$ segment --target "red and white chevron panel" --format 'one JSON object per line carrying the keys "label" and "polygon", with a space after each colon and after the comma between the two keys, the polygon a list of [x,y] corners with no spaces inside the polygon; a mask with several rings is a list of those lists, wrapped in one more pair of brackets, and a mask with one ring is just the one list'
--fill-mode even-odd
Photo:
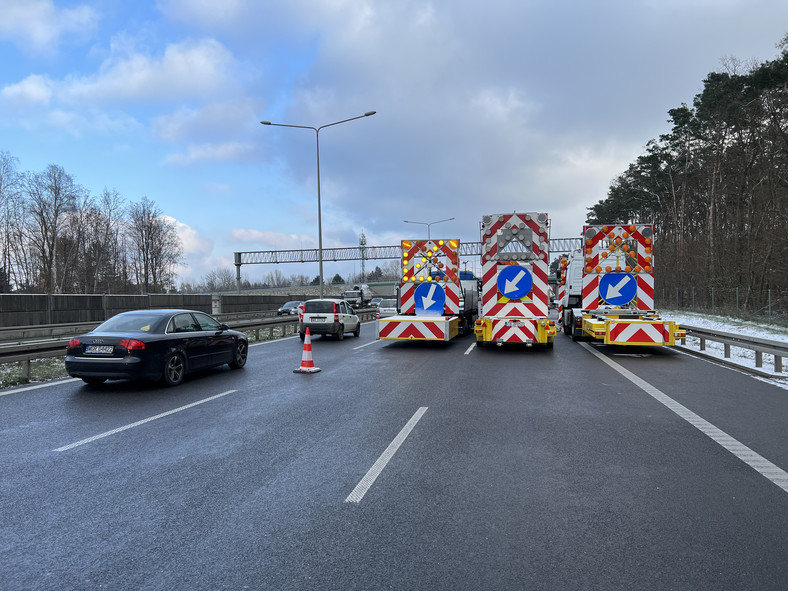
{"label": "red and white chevron panel", "polygon": [[653,224],[631,224],[629,225],[605,225],[584,226],[583,231],[585,263],[583,267],[582,308],[588,310],[594,310],[607,303],[600,298],[599,290],[600,278],[607,273],[626,273],[636,278],[637,290],[633,300],[620,308],[643,310],[652,310],[654,305],[654,289]]}
{"label": "red and white chevron panel", "polygon": [[[486,317],[543,317],[548,315],[549,307],[548,266],[548,219],[545,213],[513,213],[484,216],[482,230],[482,315]],[[498,275],[509,265],[519,265],[532,276],[532,291],[525,297],[518,300],[506,298],[498,291]],[[499,251],[499,237],[506,232],[511,236],[521,235],[525,232],[529,232],[532,238],[527,247],[523,245],[520,252]],[[513,238],[512,243],[521,244]]]}
{"label": "red and white chevron panel", "polygon": [[606,341],[607,344],[650,345],[659,345],[670,342],[669,326],[662,322],[622,321],[611,321],[611,324],[608,337]]}
{"label": "red and white chevron panel", "polygon": [[521,343],[536,342],[538,334],[537,321],[523,318],[497,318],[493,320],[492,331],[492,341],[496,342],[500,341],[506,343]]}
{"label": "red and white chevron panel", "polygon": [[378,338],[383,339],[408,340],[435,340],[446,341],[456,336],[458,328],[458,321],[457,317],[449,318],[437,317],[432,319],[423,317],[419,318],[399,316],[378,319]]}

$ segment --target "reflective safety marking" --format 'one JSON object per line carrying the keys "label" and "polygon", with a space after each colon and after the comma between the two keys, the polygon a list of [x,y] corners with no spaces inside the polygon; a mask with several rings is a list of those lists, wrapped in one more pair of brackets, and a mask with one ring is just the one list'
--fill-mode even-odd
{"label": "reflective safety marking", "polygon": [[230,390],[211,397],[159,414],[140,421],[111,430],[53,450],[59,452],[66,451],[118,433],[170,415],[219,398],[235,392],[238,390]]}
{"label": "reflective safety marking", "polygon": [[735,456],[788,493],[788,473],[729,435],[671,398],[656,388],[596,350],[586,342],[581,345],[624,377],[643,390],[687,422],[691,424]]}
{"label": "reflective safety marking", "polygon": [[345,502],[358,503],[362,500],[366,493],[391,459],[423,415],[427,411],[428,407],[421,407],[417,411],[361,480],[345,500]]}
{"label": "reflective safety marking", "polygon": [[81,381],[81,378],[65,378],[67,379],[62,379],[50,381],[32,386],[28,386],[7,391],[0,392],[0,396],[5,396],[13,394],[37,389],[60,385],[70,382]]}

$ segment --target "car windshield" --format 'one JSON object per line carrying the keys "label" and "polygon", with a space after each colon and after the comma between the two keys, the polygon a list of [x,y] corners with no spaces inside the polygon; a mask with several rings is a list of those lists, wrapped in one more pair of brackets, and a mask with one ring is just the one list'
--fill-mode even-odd
{"label": "car windshield", "polygon": [[396,301],[393,299],[384,299],[379,302],[378,306],[382,308],[395,308],[396,306]]}
{"label": "car windshield", "polygon": [[287,309],[295,307],[296,307],[301,303],[298,301],[289,301],[291,302],[286,302],[282,307],[283,309]]}
{"label": "car windshield", "polygon": [[305,305],[305,313],[321,313],[332,314],[335,310],[335,303],[331,301],[308,301]]}
{"label": "car windshield", "polygon": [[161,316],[156,314],[119,314],[109,319],[97,327],[93,332],[118,332],[122,333],[135,332],[150,332],[161,320]]}

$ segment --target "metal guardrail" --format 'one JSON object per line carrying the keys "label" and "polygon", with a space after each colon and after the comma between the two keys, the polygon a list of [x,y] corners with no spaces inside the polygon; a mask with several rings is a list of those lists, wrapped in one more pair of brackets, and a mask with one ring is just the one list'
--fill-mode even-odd
{"label": "metal guardrail", "polygon": [[731,355],[731,347],[737,347],[755,351],[755,368],[763,368],[763,354],[771,354],[774,358],[774,373],[783,373],[783,358],[788,356],[788,343],[752,337],[747,337],[737,334],[710,330],[705,328],[681,325],[687,332],[687,336],[692,336],[699,339],[699,347],[701,352],[706,350],[706,341],[718,342],[723,344],[725,359],[729,359]]}
{"label": "metal guardrail", "polygon": [[[24,362],[23,373],[25,378],[30,379],[30,361],[37,359],[65,356],[65,347],[73,336],[89,332],[101,322],[84,323],[0,328],[0,363]],[[298,334],[298,316],[276,316],[268,318],[236,318],[242,314],[216,315],[218,320],[225,323],[232,329],[247,332],[254,332],[255,340],[279,338]],[[360,309],[355,311],[362,322],[375,319],[375,309]]]}

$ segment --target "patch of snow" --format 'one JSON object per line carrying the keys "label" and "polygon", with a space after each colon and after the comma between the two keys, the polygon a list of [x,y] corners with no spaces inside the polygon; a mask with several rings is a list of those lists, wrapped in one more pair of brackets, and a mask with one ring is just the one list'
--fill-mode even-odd
{"label": "patch of snow", "polygon": [[[776,325],[751,322],[737,318],[718,316],[682,311],[660,311],[662,319],[675,321],[681,326],[693,326],[710,330],[769,340],[788,344],[788,328]],[[762,367],[756,368],[755,351],[731,345],[729,358],[724,358],[724,344],[706,340],[706,347],[703,354],[733,363],[744,368],[754,369],[769,374],[774,377],[765,380],[788,390],[788,358],[783,358],[783,371],[779,373],[774,372],[774,356],[764,353]],[[688,336],[686,340],[686,345],[678,345],[677,349],[686,349],[694,351],[700,351],[700,338]]]}

